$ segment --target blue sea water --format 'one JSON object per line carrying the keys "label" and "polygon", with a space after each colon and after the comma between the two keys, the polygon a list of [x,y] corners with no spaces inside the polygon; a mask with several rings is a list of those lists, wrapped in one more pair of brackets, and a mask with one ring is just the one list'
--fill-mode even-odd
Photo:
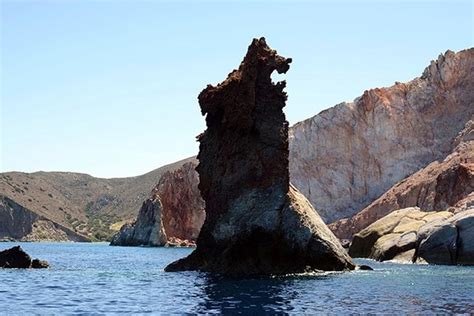
{"label": "blue sea water", "polygon": [[[134,313],[178,314],[187,313],[263,314],[361,313],[474,313],[474,267],[417,265],[373,262],[359,259],[357,263],[370,264],[376,271],[358,271],[342,273],[312,274],[249,280],[229,280],[198,272],[165,273],[163,269],[167,264],[190,253],[191,249],[176,248],[111,247],[104,243],[19,243],[31,256],[49,261],[51,268],[43,270],[18,270],[0,269],[0,314],[101,314]],[[18,243],[0,243],[0,250],[12,247]]]}

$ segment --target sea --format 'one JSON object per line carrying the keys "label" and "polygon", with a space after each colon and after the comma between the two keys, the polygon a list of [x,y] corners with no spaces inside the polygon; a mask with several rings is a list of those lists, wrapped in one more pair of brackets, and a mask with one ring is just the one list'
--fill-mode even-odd
{"label": "sea", "polygon": [[0,243],[0,251],[18,244],[34,258],[46,260],[51,264],[51,268],[35,270],[0,269],[0,315],[96,315],[119,314],[240,314],[248,315],[275,314],[347,314],[351,313],[428,314],[474,314],[474,267],[401,264],[392,262],[380,263],[370,260],[356,259],[357,263],[371,266],[375,270],[316,274],[312,273],[253,279],[229,279],[202,272],[164,272],[164,267],[169,263],[190,253],[192,248],[111,247],[106,243]]}

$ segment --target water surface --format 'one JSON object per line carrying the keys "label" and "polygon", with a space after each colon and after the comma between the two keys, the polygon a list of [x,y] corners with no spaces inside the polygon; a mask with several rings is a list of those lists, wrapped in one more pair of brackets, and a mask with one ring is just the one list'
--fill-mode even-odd
{"label": "water surface", "polygon": [[178,248],[113,247],[103,243],[0,243],[0,250],[19,244],[33,257],[48,260],[52,268],[45,270],[16,270],[0,269],[0,314],[66,314],[149,313],[240,313],[249,314],[278,312],[292,314],[326,312],[337,313],[474,313],[474,267],[413,265],[375,262],[362,259],[357,262],[371,265],[376,271],[360,271],[319,275],[303,275],[252,280],[232,280],[217,278],[205,273],[192,272],[166,273],[162,269],[169,263],[188,254],[192,249]]}

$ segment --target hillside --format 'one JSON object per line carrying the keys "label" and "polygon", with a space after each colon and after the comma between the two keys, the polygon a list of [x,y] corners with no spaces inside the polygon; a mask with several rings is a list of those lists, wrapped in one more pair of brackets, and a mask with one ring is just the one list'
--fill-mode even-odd
{"label": "hillside", "polygon": [[[352,102],[339,104],[289,128],[289,158],[290,180],[310,201],[327,223],[352,216],[366,207],[398,182],[434,161],[443,159],[454,149],[456,136],[474,113],[474,48],[455,53],[450,50],[441,55],[426,68],[420,77],[406,83],[396,83],[392,87],[371,89],[366,91]],[[125,222],[134,220],[143,201],[150,196],[150,192],[166,171],[171,171],[196,158],[189,158],[136,177],[108,179],[95,178],[84,174],[57,172],[39,172],[30,174],[14,172],[0,174],[0,194],[10,198],[20,205],[45,218],[78,232],[97,239],[106,239]],[[179,197],[168,194],[166,198],[170,205],[180,205]]]}
{"label": "hillside", "polygon": [[86,174],[63,172],[38,172],[32,173],[10,172],[0,173],[0,194],[11,199],[23,207],[40,216],[53,222],[92,238],[93,239],[108,239],[115,229],[120,229],[121,223],[134,219],[144,199],[148,197],[150,191],[158,182],[162,174],[168,171],[174,170],[194,158],[188,158],[159,168],[140,176],[124,178],[116,178],[108,179],[96,178]]}

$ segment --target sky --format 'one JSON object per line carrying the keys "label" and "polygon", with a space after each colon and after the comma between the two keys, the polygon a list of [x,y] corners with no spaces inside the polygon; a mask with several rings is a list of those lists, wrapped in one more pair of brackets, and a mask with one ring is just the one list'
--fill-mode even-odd
{"label": "sky", "polygon": [[449,49],[456,51],[473,47],[473,1],[226,1],[88,1],[84,0],[42,1],[0,1],[1,10],[0,171],[69,171],[86,173],[100,177],[122,177],[143,174],[160,166],[197,154],[199,145],[194,138],[206,128],[200,112],[196,95],[209,84],[216,84],[225,79],[228,73],[239,65],[253,37],[265,36],[268,44],[282,56],[294,58],[288,74],[275,76],[275,80],[286,79],[288,99],[285,111],[291,125],[343,101],[351,101],[367,89],[392,85],[396,81],[404,82],[419,76],[432,59]]}

